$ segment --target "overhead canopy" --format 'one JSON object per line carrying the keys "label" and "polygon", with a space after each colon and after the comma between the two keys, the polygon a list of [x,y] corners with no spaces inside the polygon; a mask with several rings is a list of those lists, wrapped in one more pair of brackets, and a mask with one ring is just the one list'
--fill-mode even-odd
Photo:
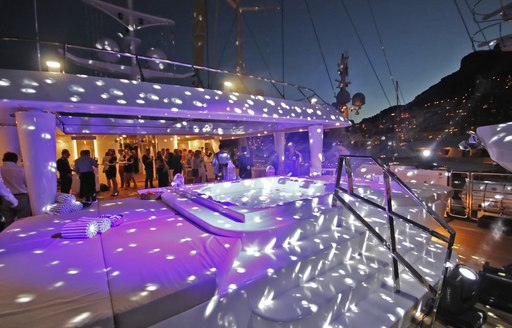
{"label": "overhead canopy", "polygon": [[326,128],[350,126],[350,122],[345,118],[332,106],[312,104],[305,102],[234,93],[230,93],[214,90],[126,80],[56,73],[10,70],[0,70],[0,107],[5,114],[23,108],[50,111],[57,115],[57,124],[65,134],[143,134],[214,135],[237,136],[242,135],[297,130],[314,125],[320,125]]}

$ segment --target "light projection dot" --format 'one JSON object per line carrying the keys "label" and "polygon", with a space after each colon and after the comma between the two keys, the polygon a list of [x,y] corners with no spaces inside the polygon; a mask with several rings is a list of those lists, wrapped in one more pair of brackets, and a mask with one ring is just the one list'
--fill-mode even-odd
{"label": "light projection dot", "polygon": [[35,89],[31,88],[22,88],[19,90],[23,93],[32,94],[38,92]]}
{"label": "light projection dot", "polygon": [[151,93],[148,93],[147,96],[150,100],[154,101],[158,101],[159,99],[160,98],[156,95]]}
{"label": "light projection dot", "polygon": [[75,269],[68,269],[67,274],[72,275],[78,274],[80,271],[81,270]]}
{"label": "light projection dot", "polygon": [[126,104],[127,103],[126,100],[122,99],[118,99],[117,102],[119,104]]}
{"label": "light projection dot", "polygon": [[154,291],[158,289],[159,287],[159,285],[155,283],[148,283],[147,285],[146,283],[145,290],[148,291]]}
{"label": "light projection dot", "polygon": [[78,102],[82,99],[78,96],[75,95],[69,98],[72,102]]}
{"label": "light projection dot", "polygon": [[78,85],[73,84],[71,85],[70,85],[68,89],[69,89],[69,91],[77,93],[81,93],[85,92],[85,89],[82,87]]}
{"label": "light projection dot", "polygon": [[3,78],[1,79],[0,80],[0,87],[4,87],[9,86],[11,85],[11,81],[7,79]]}
{"label": "light projection dot", "polygon": [[82,323],[85,323],[92,315],[92,313],[90,312],[85,312],[76,316],[66,323],[68,324],[64,325],[67,327],[73,327],[78,326]]}
{"label": "light projection dot", "polygon": [[125,94],[122,91],[114,88],[111,88],[109,91],[111,95],[119,97],[123,96]]}
{"label": "light projection dot", "polygon": [[102,80],[98,80],[94,83],[98,86],[104,86],[105,82]]}
{"label": "light projection dot", "polygon": [[15,300],[14,302],[17,303],[26,303],[31,301],[37,297],[33,294],[19,294]]}

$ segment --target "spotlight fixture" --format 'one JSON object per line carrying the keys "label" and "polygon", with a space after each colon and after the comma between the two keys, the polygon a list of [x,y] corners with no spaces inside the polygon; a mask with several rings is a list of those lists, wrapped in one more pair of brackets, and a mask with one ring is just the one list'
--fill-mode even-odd
{"label": "spotlight fixture", "polygon": [[479,277],[477,272],[471,268],[458,263],[450,272],[446,278],[445,284],[439,308],[440,319],[456,327],[481,327],[486,321],[486,313],[475,308],[478,298],[478,293]]}

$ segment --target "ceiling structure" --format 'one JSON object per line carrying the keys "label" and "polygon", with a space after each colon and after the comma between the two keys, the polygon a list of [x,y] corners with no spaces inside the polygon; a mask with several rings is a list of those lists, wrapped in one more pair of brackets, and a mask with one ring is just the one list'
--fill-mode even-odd
{"label": "ceiling structure", "polygon": [[350,122],[332,106],[312,104],[305,102],[205,89],[119,79],[34,71],[0,70],[0,107],[4,115],[0,124],[13,124],[5,117],[18,110],[41,110],[56,113],[57,125],[65,134],[76,134],[193,135],[243,136],[270,133],[274,131],[298,131],[309,126],[317,125],[327,128],[350,126]]}

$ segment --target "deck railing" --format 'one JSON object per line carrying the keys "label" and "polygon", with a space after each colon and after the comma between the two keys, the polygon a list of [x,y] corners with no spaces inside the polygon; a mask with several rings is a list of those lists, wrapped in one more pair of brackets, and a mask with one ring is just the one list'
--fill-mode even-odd
{"label": "deck railing", "polygon": [[[349,210],[354,217],[360,221],[377,240],[389,250],[392,256],[392,266],[395,291],[400,291],[400,280],[399,263],[407,269],[416,280],[422,284],[435,299],[432,315],[432,326],[435,321],[438,306],[440,301],[443,288],[443,284],[449,270],[455,236],[455,231],[429,206],[425,202],[418,198],[410,187],[406,184],[384,164],[377,159],[367,156],[356,156],[348,155],[339,157],[336,175],[336,187],[334,197]],[[396,218],[406,223],[413,225],[446,244],[446,251],[441,279],[435,287],[397,250],[396,243],[395,222]],[[354,191],[355,183],[353,165],[352,160],[369,161],[380,168],[382,180],[377,176],[377,180],[384,186],[384,206],[369,198],[358,194]],[[391,181],[401,189],[406,196],[415,202],[417,206],[429,215],[448,234],[443,234],[430,227],[424,225],[396,212],[393,206]],[[389,241],[380,233],[353,207],[342,197],[341,192],[345,193],[369,205],[385,211],[387,215],[390,235]],[[347,182],[341,182],[345,177]]]}
{"label": "deck railing", "polygon": [[224,70],[190,64],[177,61],[123,52],[93,48],[57,42],[17,38],[0,38],[0,46],[2,51],[0,68],[42,71],[49,71],[48,60],[61,65],[54,69],[62,73],[89,75],[143,81],[156,81],[160,83],[190,86],[272,97],[298,101],[306,101],[321,104],[328,104],[314,90],[300,85],[252,75],[244,75]]}

